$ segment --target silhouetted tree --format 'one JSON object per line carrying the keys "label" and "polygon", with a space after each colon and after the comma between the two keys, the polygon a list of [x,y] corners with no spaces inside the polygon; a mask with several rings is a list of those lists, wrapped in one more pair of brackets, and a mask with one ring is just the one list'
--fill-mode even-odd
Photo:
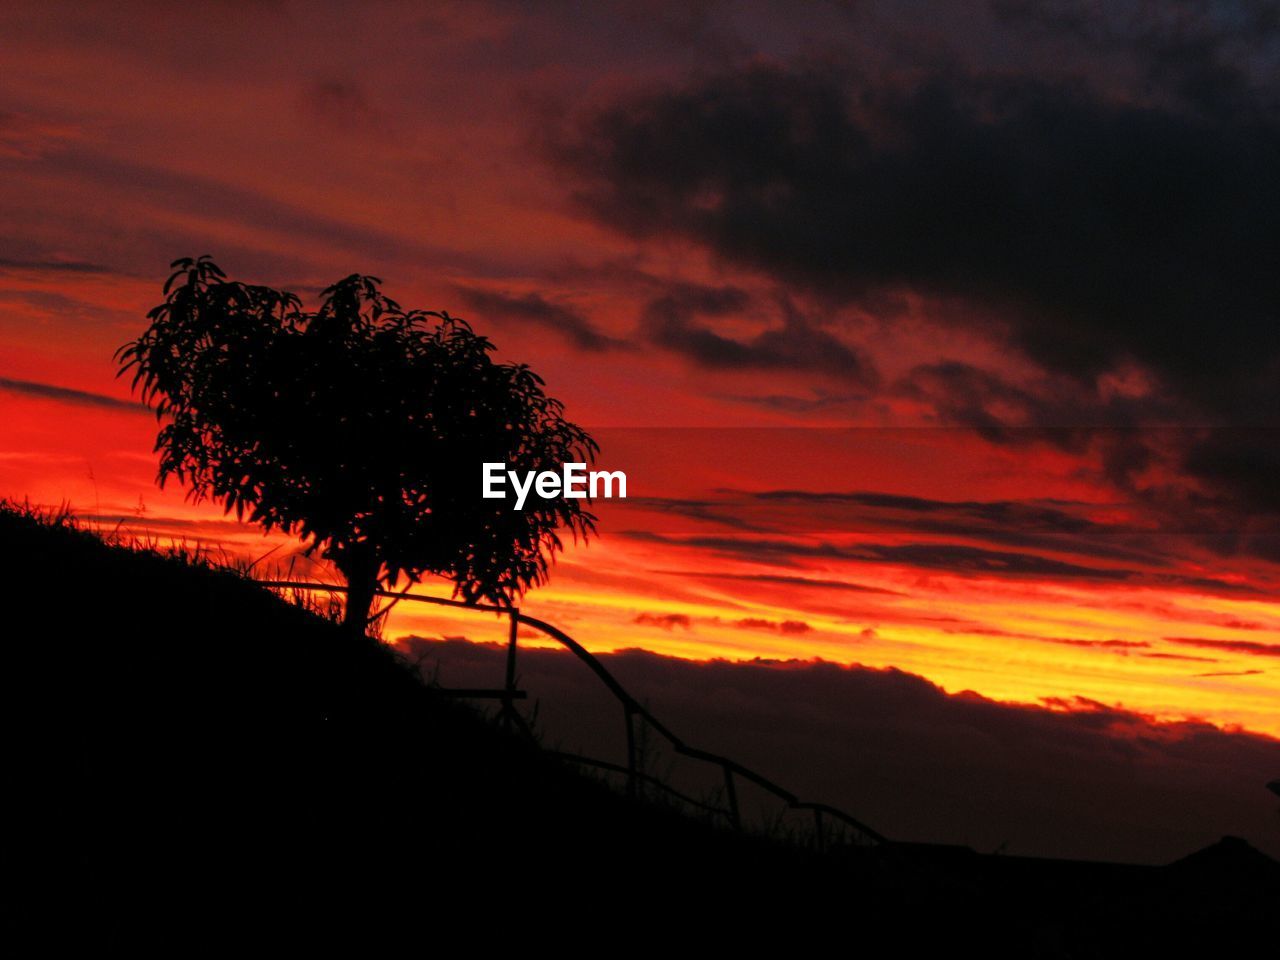
{"label": "silhouetted tree", "polygon": [[320,310],[306,313],[296,295],[231,280],[207,257],[176,260],[164,289],[165,301],[149,312],[150,328],[118,352],[122,374],[135,367],[133,385],[167,422],[157,435],[160,486],[171,476],[188,486],[188,498],[214,500],[270,530],[285,530],[303,537],[308,550],[332,561],[348,583],[345,624],[363,633],[378,584],[435,574],[450,578],[462,599],[509,605],[526,589],[545,580],[550,559],[562,546],[558,530],[586,537],[595,521],[578,499],[530,497],[520,512],[507,500],[481,498],[481,462],[504,461],[517,470],[558,469],[563,462],[593,461],[598,446],[585,431],[564,419],[562,404],[543,393],[543,381],[525,365],[493,362],[491,342],[445,312],[404,310],[380,291],[378,278],[353,274],[323,291]]}

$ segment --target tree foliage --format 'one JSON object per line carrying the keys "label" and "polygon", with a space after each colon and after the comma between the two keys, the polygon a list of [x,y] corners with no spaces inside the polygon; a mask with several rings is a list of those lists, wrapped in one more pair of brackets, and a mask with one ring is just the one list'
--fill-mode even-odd
{"label": "tree foliage", "polygon": [[564,419],[562,403],[544,394],[544,381],[525,365],[493,362],[493,343],[444,311],[405,310],[381,292],[378,278],[353,274],[323,291],[320,309],[308,313],[294,294],[230,280],[208,257],[175,260],[163,302],[149,312],[150,327],[118,352],[122,373],[133,370],[133,385],[166,423],[158,433],[159,484],[174,476],[195,500],[212,499],[270,530],[285,530],[303,537],[308,550],[333,561],[352,589],[347,609],[370,606],[374,585],[433,574],[450,578],[462,599],[509,605],[529,587],[544,582],[564,530],[576,538],[594,531],[594,518],[577,499],[531,497],[521,512],[508,501],[481,498],[481,463],[501,460],[517,470],[558,470],[563,462],[593,461],[598,446],[584,430]]}

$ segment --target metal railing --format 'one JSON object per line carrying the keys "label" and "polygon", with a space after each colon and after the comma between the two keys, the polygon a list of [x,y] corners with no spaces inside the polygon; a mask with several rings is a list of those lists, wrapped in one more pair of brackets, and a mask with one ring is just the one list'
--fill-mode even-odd
{"label": "metal railing", "polygon": [[[751,783],[785,804],[786,808],[812,815],[816,847],[826,849],[828,819],[853,832],[856,842],[878,845],[888,843],[885,837],[843,810],[827,804],[804,800],[757,772],[729,758],[688,745],[634,698],[591,652],[555,625],[522,613],[517,609],[378,589],[375,594],[381,597],[505,615],[510,621],[504,688],[494,690],[471,689],[447,691],[457,696],[500,699],[504,720],[533,735],[514,707],[514,701],[525,698],[525,692],[516,689],[516,661],[519,625],[526,625],[557,641],[586,665],[623,706],[626,738],[626,766],[563,751],[547,751],[567,761],[626,775],[628,791],[634,795],[642,782],[652,785],[705,813],[721,816],[736,830],[744,829],[735,778]],[[636,719],[643,720],[681,756],[719,767],[723,778],[726,806],[722,807],[690,797],[640,768],[636,734]],[[258,585],[275,589],[346,593],[347,587],[316,582],[259,580]]]}

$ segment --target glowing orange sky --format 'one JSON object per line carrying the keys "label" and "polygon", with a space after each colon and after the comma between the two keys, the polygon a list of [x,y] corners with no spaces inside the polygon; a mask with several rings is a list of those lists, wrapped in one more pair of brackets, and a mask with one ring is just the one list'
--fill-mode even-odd
{"label": "glowing orange sky", "polygon": [[[232,23],[203,27],[194,45],[185,12],[158,13],[144,38],[103,7],[72,31],[66,11],[0,14],[0,213],[0,494],[50,505],[69,500],[82,515],[259,555],[275,544],[153,485],[155,419],[129,406],[127,385],[114,379],[113,350],[140,331],[173,257],[211,252],[235,278],[286,286],[306,296],[353,269],[378,274],[400,303],[461,313],[494,338],[504,358],[529,362],[603,446],[601,465],[628,472],[632,501],[599,505],[600,539],[561,558],[550,585],[527,598],[528,611],[562,625],[593,650],[635,646],[687,657],[821,658],[911,670],[945,687],[1023,702],[1085,698],[1166,718],[1196,717],[1280,736],[1280,614],[1276,565],[1246,554],[1230,557],[1170,528],[1107,482],[1097,449],[989,442],[974,431],[942,425],[922,398],[848,384],[824,370],[703,365],[637,337],[644,307],[664,285],[732,285],[751,294],[750,304],[716,317],[716,334],[745,344],[782,323],[775,284],[676,236],[631,240],[573,212],[573,183],[543,158],[538,131],[562,106],[604,101],[623,88],[680,75],[699,61],[695,40],[652,45],[590,21],[582,29],[612,45],[608,59],[557,38],[556,23],[524,19],[502,8],[444,6],[426,17],[392,6],[351,25],[287,6],[237,10]],[[951,304],[903,289],[893,324],[789,290],[788,305],[824,317],[825,331],[872,354],[884,382],[917,365],[948,360],[987,365],[1024,384],[1041,373],[983,326],[946,323]],[[556,303],[617,345],[595,349],[533,314],[467,309],[479,292]],[[495,637],[501,629],[483,617],[447,618],[401,605],[385,633]],[[1140,370],[1115,372],[1110,390],[1150,390]],[[771,43],[783,49],[799,42],[782,31]]]}

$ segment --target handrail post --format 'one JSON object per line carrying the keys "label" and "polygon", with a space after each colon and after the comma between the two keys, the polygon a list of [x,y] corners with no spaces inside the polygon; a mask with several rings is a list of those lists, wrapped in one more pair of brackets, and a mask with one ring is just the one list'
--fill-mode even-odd
{"label": "handrail post", "polygon": [[514,722],[514,696],[516,688],[516,665],[519,610],[513,605],[509,610],[510,623],[505,675],[504,696],[502,703],[503,723],[504,727],[509,730]]}
{"label": "handrail post", "polygon": [[727,765],[722,765],[727,799],[729,806],[729,816],[730,822],[734,829],[741,830],[742,826],[734,776],[731,768]]}
{"label": "handrail post", "polygon": [[634,713],[631,703],[624,701],[624,712],[626,732],[627,765],[628,773],[628,795],[635,796],[637,792],[637,782],[638,762],[636,741],[634,725]]}

